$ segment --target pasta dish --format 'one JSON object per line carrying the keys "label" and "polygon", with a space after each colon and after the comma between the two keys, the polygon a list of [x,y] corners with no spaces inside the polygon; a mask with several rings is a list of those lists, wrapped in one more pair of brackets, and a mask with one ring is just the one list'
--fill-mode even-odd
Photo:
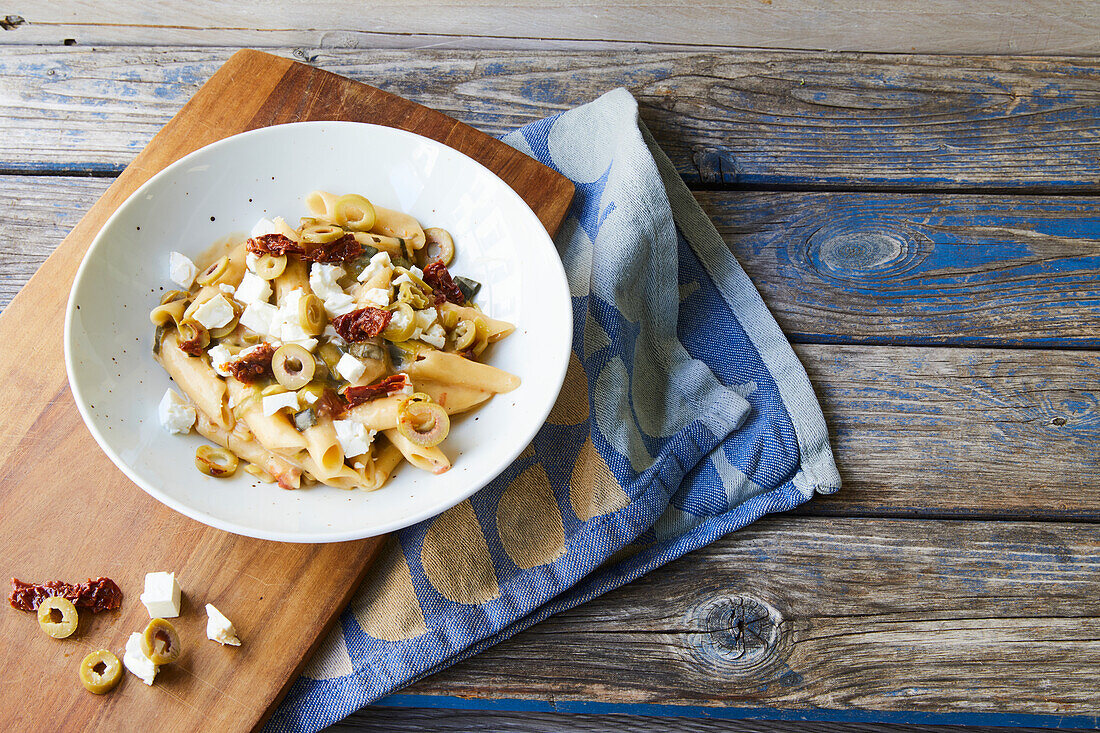
{"label": "pasta dish", "polygon": [[282,218],[260,220],[245,241],[228,241],[194,261],[179,252],[171,252],[170,276],[181,288],[166,293],[150,316],[156,329],[153,354],[184,394],[169,389],[158,407],[161,423],[172,432],[187,433],[193,428],[212,443],[196,450],[195,465],[210,476],[231,476],[243,460],[245,471],[290,490],[316,481],[337,488],[379,489],[403,461],[438,475],[452,466],[441,446],[450,429],[450,416],[471,410],[497,394],[514,390],[521,383],[517,376],[479,361],[488,346],[515,331],[512,324],[489,317],[474,302],[481,284],[449,273],[456,247],[446,229],[425,228],[411,215],[377,206],[361,196],[314,191],[304,199],[310,213],[295,229]]}

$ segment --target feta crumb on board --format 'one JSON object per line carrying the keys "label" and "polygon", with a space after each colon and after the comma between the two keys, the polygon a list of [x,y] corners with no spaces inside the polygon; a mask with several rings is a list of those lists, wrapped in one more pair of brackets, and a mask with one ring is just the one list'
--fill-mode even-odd
{"label": "feta crumb on board", "polygon": [[223,294],[219,294],[203,303],[195,309],[193,316],[195,320],[208,330],[218,329],[227,325],[233,318],[235,314],[233,307]]}
{"label": "feta crumb on board", "polygon": [[333,426],[342,449],[346,458],[350,458],[361,455],[367,452],[376,434],[376,430],[367,428],[360,423],[353,420],[333,420]]}
{"label": "feta crumb on board", "polygon": [[289,408],[295,411],[299,410],[299,402],[297,392],[286,392],[283,393],[265,396],[262,400],[262,408],[264,416],[271,416],[285,408]]}
{"label": "feta crumb on board", "polygon": [[158,670],[157,665],[145,655],[142,649],[142,634],[134,631],[127,640],[122,662],[126,669],[143,681],[147,685],[152,685]]}
{"label": "feta crumb on board", "polygon": [[189,432],[196,419],[197,415],[194,406],[169,387],[158,405],[158,418],[161,424],[168,432],[176,434]]}
{"label": "feta crumb on board", "polygon": [[191,259],[179,252],[171,251],[169,257],[169,276],[171,280],[184,288],[190,288],[194,280],[198,273],[198,269]]}
{"label": "feta crumb on board", "polygon": [[145,579],[144,591],[140,596],[140,600],[146,608],[151,618],[174,618],[179,616],[181,597],[181,590],[173,572],[152,572],[146,574]]}
{"label": "feta crumb on board", "polygon": [[207,635],[209,639],[224,645],[240,646],[241,642],[234,626],[213,604],[207,603],[205,607],[208,615],[207,630]]}
{"label": "feta crumb on board", "polygon": [[365,371],[365,365],[360,361],[349,354],[344,353],[338,361],[335,367],[336,372],[348,382],[353,383],[359,379]]}

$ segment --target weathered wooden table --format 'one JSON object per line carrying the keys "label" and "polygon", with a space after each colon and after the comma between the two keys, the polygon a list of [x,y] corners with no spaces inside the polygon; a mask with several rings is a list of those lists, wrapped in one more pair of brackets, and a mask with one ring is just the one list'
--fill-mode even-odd
{"label": "weathered wooden table", "polygon": [[[689,717],[1096,727],[1100,708],[1100,237],[1100,62],[1092,59],[658,50],[380,50],[284,47],[269,49],[428,104],[493,134],[570,107],[621,84],[638,96],[645,119],[762,293],[808,370],[825,410],[845,488],[792,514],[767,518],[622,589],[538,625],[504,644],[417,684],[385,702],[393,707],[478,709],[449,720],[426,710],[366,709],[337,727],[343,730],[498,728],[576,730],[598,727],[700,729]],[[142,45],[23,45],[78,31],[15,25],[0,52],[0,307],[6,303],[136,152],[248,35],[225,29],[217,47],[169,46],[161,29]],[[494,711],[682,716],[648,723],[626,718],[548,716],[539,724]],[[737,620],[732,628],[707,625],[714,605],[730,606]],[[791,729],[794,724],[746,724],[713,722],[710,730]],[[122,42],[102,25],[100,43]]]}

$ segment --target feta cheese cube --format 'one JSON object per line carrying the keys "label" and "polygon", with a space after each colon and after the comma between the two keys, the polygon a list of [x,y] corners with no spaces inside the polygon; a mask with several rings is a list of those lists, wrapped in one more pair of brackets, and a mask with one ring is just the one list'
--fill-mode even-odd
{"label": "feta cheese cube", "polygon": [[344,353],[336,364],[335,369],[338,374],[349,382],[353,383],[361,377],[365,371],[365,365],[360,361],[349,354]]}
{"label": "feta cheese cube", "polygon": [[140,679],[146,684],[152,686],[158,667],[142,652],[142,634],[134,631],[127,640],[123,657],[123,664],[129,671]]}
{"label": "feta cheese cube", "polygon": [[310,287],[313,293],[323,300],[344,295],[344,291],[336,281],[346,274],[344,269],[337,265],[318,263],[312,263],[309,279]]}
{"label": "feta cheese cube", "polygon": [[419,268],[414,265],[409,268],[409,271],[419,279],[423,280],[424,275],[423,271]]}
{"label": "feta cheese cube", "polygon": [[224,645],[240,646],[241,644],[234,626],[218,609],[208,602],[205,607],[208,615],[207,630],[208,638]]}
{"label": "feta cheese cube", "polygon": [[348,313],[356,309],[356,305],[352,296],[347,294],[332,297],[324,300],[324,306],[327,314],[331,318]]}
{"label": "feta cheese cube", "polygon": [[391,259],[387,252],[381,251],[373,255],[367,267],[363,269],[357,278],[359,282],[366,282],[377,275],[387,271],[392,271],[393,267]]}
{"label": "feta cheese cube", "polygon": [[376,434],[376,430],[368,429],[360,423],[353,420],[333,420],[333,426],[345,457],[350,458],[361,455],[367,452]]}
{"label": "feta cheese cube", "polygon": [[255,272],[256,267],[260,256],[251,252],[246,252],[246,269],[251,272]]}
{"label": "feta cheese cube", "polygon": [[181,589],[173,573],[163,572],[146,573],[144,591],[140,596],[140,599],[147,609],[151,618],[174,618],[179,616],[181,597]]}
{"label": "feta cheese cube", "polygon": [[192,404],[169,387],[158,405],[158,417],[161,425],[170,433],[177,434],[189,432],[196,419],[196,411]]}
{"label": "feta cheese cube", "polygon": [[257,302],[267,303],[272,293],[272,289],[268,281],[258,276],[251,272],[246,271],[241,281],[240,285],[236,288],[235,295],[236,299],[246,305]]}
{"label": "feta cheese cube", "polygon": [[391,292],[389,288],[371,288],[366,290],[363,296],[363,300],[367,305],[379,308],[384,308],[390,304],[390,300]]}
{"label": "feta cheese cube", "polygon": [[169,275],[171,280],[184,288],[190,288],[199,271],[190,258],[176,251],[172,251],[169,256],[170,260],[169,265]]}
{"label": "feta cheese cube", "polygon": [[262,408],[264,416],[271,416],[275,414],[280,410],[286,408],[296,411],[299,409],[299,403],[296,391],[265,396],[262,400]]}
{"label": "feta cheese cube", "polygon": [[250,237],[253,238],[269,234],[273,234],[277,233],[276,227],[274,222],[267,218],[261,218],[252,228],[250,232]]}
{"label": "feta cheese cube", "polygon": [[218,287],[224,293],[232,297],[235,293],[235,288],[227,283],[220,283]]}
{"label": "feta cheese cube", "polygon": [[420,340],[433,346],[437,349],[443,349],[446,341],[446,335],[445,331],[441,325],[437,323],[431,326],[420,335]]}
{"label": "feta cheese cube", "polygon": [[278,309],[269,303],[253,302],[248,305],[240,317],[240,323],[257,334],[268,337],[272,336],[272,326],[278,315]]}
{"label": "feta cheese cube", "polygon": [[230,372],[226,368],[228,362],[234,358],[232,352],[223,344],[219,344],[209,349],[207,353],[210,358],[212,367],[217,374],[223,377],[230,376]]}
{"label": "feta cheese cube", "polygon": [[426,331],[436,320],[438,316],[438,312],[433,306],[424,310],[414,311],[416,327]]}
{"label": "feta cheese cube", "polygon": [[307,405],[312,405],[317,402],[318,396],[312,392],[299,392],[300,401],[304,401]]}
{"label": "feta cheese cube", "polygon": [[342,346],[346,345],[346,341],[342,338],[331,324],[327,324],[322,335],[328,338],[329,342],[330,342],[337,346]]}
{"label": "feta cheese cube", "polygon": [[199,305],[194,312],[193,316],[195,320],[209,330],[220,328],[228,324],[233,318],[235,314],[232,306],[224,294],[220,294]]}

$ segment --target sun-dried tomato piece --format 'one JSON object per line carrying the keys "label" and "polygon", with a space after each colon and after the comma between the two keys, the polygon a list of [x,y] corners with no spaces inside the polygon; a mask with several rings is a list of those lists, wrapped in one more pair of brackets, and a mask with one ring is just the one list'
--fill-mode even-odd
{"label": "sun-dried tomato piece", "polygon": [[[178,340],[178,348],[191,356],[196,357],[200,356],[205,350],[203,342],[203,336],[206,331],[200,331],[196,329],[194,337],[189,340]],[[209,343],[208,337],[205,342]]]}
{"label": "sun-dried tomato piece", "polygon": [[409,383],[407,374],[397,374],[385,377],[371,385],[348,387],[344,392],[344,397],[350,408],[366,402],[380,397],[392,395],[403,391]]}
{"label": "sun-dried tomato piece", "polygon": [[58,596],[66,598],[77,607],[89,609],[93,613],[120,608],[122,598],[122,591],[114,581],[104,576],[94,580],[89,579],[85,582],[74,585],[60,581],[50,581],[44,584],[26,583],[15,578],[11,579],[12,590],[8,600],[13,608],[28,611],[36,610],[42,601],[49,597]]}
{"label": "sun-dried tomato piece", "polygon": [[388,325],[392,317],[393,312],[371,307],[364,307],[336,317],[332,321],[333,327],[344,340],[352,343],[364,341],[378,336]]}
{"label": "sun-dried tomato piece", "polygon": [[435,261],[425,266],[423,279],[426,284],[432,287],[436,305],[441,304],[445,300],[458,305],[464,305],[465,298],[461,290],[452,278],[446,266],[440,261]]}
{"label": "sun-dried tomato piece", "polygon": [[269,254],[280,256],[289,254],[302,256],[304,252],[302,246],[282,234],[268,234],[249,239],[245,242],[247,251],[258,255]]}
{"label": "sun-dried tomato piece", "polygon": [[321,418],[326,417],[337,418],[345,412],[348,406],[332,389],[325,389],[321,396],[313,406],[316,415]]}
{"label": "sun-dried tomato piece", "polygon": [[362,245],[352,234],[345,234],[341,239],[327,243],[318,244],[303,255],[303,259],[313,262],[326,263],[344,262],[362,255]]}
{"label": "sun-dried tomato piece", "polygon": [[272,365],[272,357],[275,351],[273,346],[265,342],[260,345],[227,362],[225,368],[237,379],[245,383],[251,383],[264,378],[273,378]]}

